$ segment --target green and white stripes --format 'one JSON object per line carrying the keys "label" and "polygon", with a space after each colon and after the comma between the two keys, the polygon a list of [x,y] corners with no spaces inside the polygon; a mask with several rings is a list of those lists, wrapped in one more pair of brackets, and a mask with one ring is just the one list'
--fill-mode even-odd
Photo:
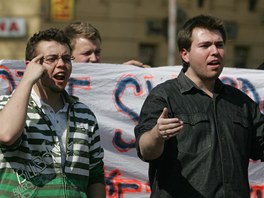
{"label": "green and white stripes", "polygon": [[[59,140],[53,126],[48,118],[37,106],[35,102],[31,99],[29,103],[26,124],[21,139],[17,144],[10,147],[1,146],[0,155],[0,197],[86,197],[85,191],[89,183],[89,177],[95,177],[95,174],[103,175],[103,150],[100,144],[100,136],[98,132],[98,124],[96,118],[91,110],[85,105],[77,101],[76,98],[70,97],[65,91],[64,96],[69,103],[68,118],[68,122],[66,154],[66,161],[63,168],[61,164],[61,148],[59,144]],[[1,96],[0,101],[0,110],[3,109],[10,96]]]}

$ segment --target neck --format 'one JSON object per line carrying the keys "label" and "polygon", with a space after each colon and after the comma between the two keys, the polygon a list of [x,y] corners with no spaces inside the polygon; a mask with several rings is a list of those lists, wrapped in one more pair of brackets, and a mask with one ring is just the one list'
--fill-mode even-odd
{"label": "neck", "polygon": [[55,112],[63,108],[64,104],[62,93],[58,92],[54,92],[43,88],[40,88],[36,83],[33,87],[33,88],[36,93],[44,102],[52,107]]}
{"label": "neck", "polygon": [[196,85],[208,95],[211,97],[213,97],[214,88],[216,80],[214,79],[208,79],[194,78],[194,77],[190,75],[189,76],[187,72],[185,73],[187,77],[191,79]]}

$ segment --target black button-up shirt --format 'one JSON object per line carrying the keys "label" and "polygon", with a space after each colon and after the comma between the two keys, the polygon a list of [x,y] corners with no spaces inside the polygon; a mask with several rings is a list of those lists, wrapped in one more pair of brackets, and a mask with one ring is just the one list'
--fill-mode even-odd
{"label": "black button-up shirt", "polygon": [[[264,118],[259,109],[258,105],[244,93],[237,89],[228,85],[223,84],[219,79],[216,81],[213,99],[199,89],[182,71],[176,79],[169,80],[155,87],[151,92],[145,101],[141,110],[139,123],[135,128],[135,134],[138,142],[140,135],[154,127],[164,107],[168,107],[169,111],[169,117],[176,117],[180,119],[184,122],[184,127],[180,133],[166,142],[163,154],[160,158],[149,162],[149,175],[152,191],[152,197],[166,198],[185,197],[191,198],[204,197],[225,197],[229,198],[234,197],[249,197],[248,166],[249,158],[256,159],[263,159],[263,144]],[[137,146],[138,154],[141,159],[139,147]]]}

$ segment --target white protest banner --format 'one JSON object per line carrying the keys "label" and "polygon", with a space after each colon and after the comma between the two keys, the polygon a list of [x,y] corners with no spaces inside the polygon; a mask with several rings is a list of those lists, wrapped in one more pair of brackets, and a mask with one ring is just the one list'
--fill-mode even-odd
{"label": "white protest banner", "polygon": [[[146,97],[154,86],[169,79],[177,77],[181,69],[181,66],[169,66],[154,68],[141,68],[132,66],[115,64],[97,64],[75,63],[73,66],[73,72],[68,84],[67,89],[69,93],[79,97],[82,102],[88,105],[95,114],[98,119],[102,142],[105,153],[105,169],[107,198],[146,198],[150,196],[150,191],[147,174],[148,170],[148,164],[140,160],[137,156],[135,146],[134,128],[138,120],[139,113],[142,105]],[[236,87],[246,93],[254,100],[258,103],[262,113],[264,109],[264,71],[261,70],[247,69],[225,68],[220,78],[223,82]],[[15,88],[21,79],[25,65],[24,61],[6,60],[0,61],[0,94],[10,94]],[[264,165],[258,161],[250,161],[249,172],[249,176],[251,187],[251,197],[264,197]]]}

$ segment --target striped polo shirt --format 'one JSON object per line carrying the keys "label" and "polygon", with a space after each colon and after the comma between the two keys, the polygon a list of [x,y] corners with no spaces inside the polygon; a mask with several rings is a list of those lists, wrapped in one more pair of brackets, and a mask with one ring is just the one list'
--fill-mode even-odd
{"label": "striped polo shirt", "polygon": [[[65,90],[63,94],[66,103],[68,103],[67,116],[67,124],[65,152],[66,156],[65,162],[62,166],[61,146],[55,128],[49,118],[31,97],[28,105],[27,116],[24,130],[21,136],[14,145],[10,146],[0,145],[0,197],[86,197],[85,192],[89,184],[96,182],[104,179],[103,160],[103,150],[100,144],[100,136],[98,132],[98,124],[95,116],[91,110],[84,104],[78,101],[78,98],[68,95]],[[11,96],[0,96],[0,110],[3,108]]]}

